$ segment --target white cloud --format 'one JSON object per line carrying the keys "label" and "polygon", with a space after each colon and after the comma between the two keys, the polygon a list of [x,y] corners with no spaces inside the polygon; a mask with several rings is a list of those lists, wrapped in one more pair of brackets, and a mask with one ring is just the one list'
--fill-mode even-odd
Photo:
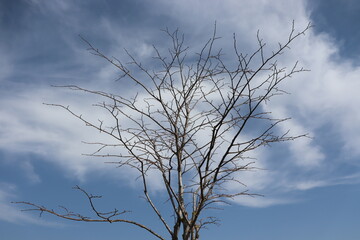
{"label": "white cloud", "polygon": [[[325,155],[322,150],[312,138],[315,134],[309,127],[305,126],[294,119],[290,119],[279,125],[279,130],[284,133],[289,132],[289,136],[296,136],[307,135],[292,141],[288,142],[287,145],[290,151],[291,155],[290,159],[295,162],[295,164],[301,167],[308,169],[319,167],[323,164],[325,159]],[[273,117],[279,119],[283,119],[292,114],[292,110],[286,110],[286,106],[284,107],[282,103],[279,103],[274,106],[269,107],[265,105],[266,111],[270,111]]]}
{"label": "white cloud", "polygon": [[30,182],[35,183],[40,183],[41,181],[40,176],[36,173],[33,165],[28,161],[23,161],[19,163],[19,167],[24,171],[25,175],[30,181]]}
{"label": "white cloud", "polygon": [[274,205],[286,204],[290,204],[296,202],[296,200],[287,198],[279,197],[281,198],[274,198],[266,196],[240,196],[235,200],[238,204],[250,207],[259,208],[266,207]]}
{"label": "white cloud", "polygon": [[296,184],[295,188],[301,190],[305,190],[312,189],[312,188],[325,186],[328,184],[324,181],[303,181],[305,182],[300,182]]}
{"label": "white cloud", "polygon": [[[3,150],[19,153],[32,153],[40,155],[45,160],[57,164],[82,181],[88,173],[94,171],[108,169],[109,165],[99,163],[99,159],[90,159],[80,155],[84,153],[90,153],[94,151],[93,146],[82,144],[81,141],[89,141],[92,139],[102,139],[106,141],[106,137],[98,134],[95,130],[90,129],[72,117],[64,110],[54,107],[43,105],[44,99],[50,102],[61,103],[75,102],[73,109],[77,108],[77,112],[89,116],[93,114],[94,110],[91,106],[94,99],[89,100],[87,97],[79,95],[66,95],[68,94],[49,87],[33,89],[27,88],[27,91],[20,91],[7,98],[0,103],[1,108],[0,121],[2,128],[1,132],[0,145]],[[26,169],[34,181],[39,181],[31,166],[24,162],[21,166]],[[91,119],[97,121],[97,118],[106,120],[107,116],[102,116],[105,113],[100,111]]]}
{"label": "white cloud", "polygon": [[[263,206],[291,201],[280,195],[284,191],[306,190],[317,187],[336,184],[327,169],[335,169],[342,164],[350,164],[356,161],[360,155],[360,149],[357,145],[360,141],[360,109],[357,105],[360,101],[360,83],[358,79],[360,69],[349,60],[339,58],[336,42],[325,34],[317,34],[311,28],[305,36],[298,39],[287,53],[281,56],[278,63],[289,66],[297,60],[312,72],[300,74],[286,82],[283,86],[292,95],[279,97],[271,101],[268,107],[275,117],[293,117],[278,130],[285,131],[289,129],[293,135],[308,133],[314,140],[304,138],[288,143],[285,148],[290,154],[276,169],[267,154],[260,153],[258,166],[269,170],[246,173],[240,176],[248,186],[256,191],[265,191],[269,194],[276,193],[279,198],[270,198],[238,200],[240,204],[255,206]],[[89,173],[96,172],[103,174],[111,168],[94,160],[80,156],[81,153],[91,152],[92,147],[79,143],[83,140],[104,138],[69,116],[63,111],[42,105],[42,102],[60,103],[73,106],[79,112],[91,117],[108,119],[104,113],[95,111],[89,105],[97,101],[88,96],[74,94],[45,87],[28,84],[28,86],[11,89],[11,93],[4,91],[0,103],[0,145],[3,150],[17,152],[29,152],[41,155],[45,159],[61,166],[66,172],[84,180]],[[289,0],[271,1],[237,1],[233,0],[219,1],[173,1],[155,0],[148,6],[154,14],[162,15],[178,25],[189,37],[189,45],[197,50],[210,36],[214,21],[217,20],[219,35],[224,37],[218,44],[224,44],[224,50],[231,52],[231,34],[236,31],[239,44],[247,53],[256,48],[256,31],[260,28],[262,37],[268,44],[269,49],[288,36],[293,18],[298,29],[302,29],[310,20],[305,1]],[[67,18],[66,11],[77,11],[76,4],[63,1],[53,4],[33,0],[42,9],[55,11],[59,19],[64,19],[67,26],[73,25],[74,31],[83,32],[92,30],[108,37],[113,45],[107,47],[108,52],[117,57],[123,55],[122,49],[124,45],[138,57],[148,57],[153,51],[148,42],[156,39],[165,50],[165,44],[157,36],[162,34],[158,29],[166,26],[167,22],[163,22],[153,28],[150,27],[142,32],[135,32],[118,22],[103,16],[96,26],[81,28],[84,16]],[[84,84],[94,89],[100,88],[117,91],[120,86],[125,93],[130,94],[128,84],[104,86],[117,77],[116,71],[96,58],[83,54],[74,58],[76,64],[82,63],[81,73],[77,74],[75,69],[65,73],[53,72],[53,76],[64,76],[73,73],[76,79],[93,79]],[[334,138],[332,142],[340,146],[341,155],[347,157],[335,159],[328,155],[325,141],[321,127],[329,126],[328,131],[333,133]],[[0,64],[5,66],[5,75],[10,77],[16,67],[5,58],[1,58]],[[80,54],[79,45],[69,38],[62,36],[67,45],[76,54]],[[23,163],[35,182],[39,180],[29,164]],[[359,175],[349,179],[353,182],[358,181]],[[299,176],[292,178],[292,172],[297,172]],[[124,179],[133,174],[128,172]],[[317,179],[319,174],[323,179]],[[272,151],[266,148],[265,152]]]}

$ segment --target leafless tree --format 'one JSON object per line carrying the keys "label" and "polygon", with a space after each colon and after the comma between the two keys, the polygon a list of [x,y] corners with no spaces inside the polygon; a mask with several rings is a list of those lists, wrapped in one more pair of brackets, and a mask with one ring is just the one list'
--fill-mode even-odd
{"label": "leafless tree", "polygon": [[[293,41],[309,29],[310,25],[298,33],[293,24],[287,39],[268,55],[265,51],[265,43],[257,36],[258,47],[251,55],[245,55],[239,52],[235,34],[233,40],[234,61],[224,60],[224,55],[215,46],[218,39],[215,28],[212,36],[197,55],[189,57],[189,48],[184,46],[184,36],[177,31],[165,31],[171,40],[172,46],[166,54],[154,47],[155,59],[158,64],[155,70],[150,70],[126,50],[127,57],[131,59],[130,64],[105,55],[84,39],[92,54],[105,59],[122,73],[122,81],[133,81],[138,88],[138,94],[130,98],[101,91],[85,89],[78,86],[61,86],[70,89],[100,96],[105,100],[95,106],[106,110],[111,118],[113,123],[92,122],[65,105],[49,104],[62,108],[87,125],[109,136],[114,140],[111,144],[103,142],[89,142],[99,147],[91,156],[118,158],[115,164],[136,169],[142,182],[144,198],[152,209],[172,240],[198,240],[200,231],[207,225],[217,223],[218,219],[209,216],[206,210],[210,207],[218,206],[217,203],[227,203],[235,197],[243,195],[252,195],[244,186],[237,193],[226,190],[229,184],[244,185],[237,176],[239,172],[254,169],[254,159],[249,158],[249,152],[272,143],[293,140],[301,136],[289,136],[288,132],[280,133],[276,126],[287,119],[274,119],[262,106],[272,97],[284,93],[279,87],[280,83],[298,73],[306,70],[295,64],[289,68],[278,66],[277,59],[289,46]],[[122,222],[135,225],[147,231],[158,239],[167,239],[149,227],[137,221],[130,221],[121,211],[100,212],[95,206],[93,200],[100,196],[94,196],[77,186],[76,188],[85,194],[89,201],[91,208],[96,214],[96,218],[86,217],[68,210],[58,211],[28,202],[17,202],[30,206],[27,210],[45,212],[70,220],[88,222]],[[158,174],[167,193],[168,201],[164,203],[158,203],[148,194],[149,172]],[[165,204],[174,215],[166,217],[158,208],[158,204]],[[106,150],[115,147],[121,149],[120,154],[113,154]]]}

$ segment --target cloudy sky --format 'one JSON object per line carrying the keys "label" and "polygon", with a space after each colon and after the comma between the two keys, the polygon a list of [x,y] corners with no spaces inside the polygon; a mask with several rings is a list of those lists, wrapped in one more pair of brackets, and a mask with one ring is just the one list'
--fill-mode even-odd
{"label": "cloudy sky", "polygon": [[291,94],[274,99],[270,109],[276,117],[293,117],[281,127],[295,134],[307,133],[312,137],[263,149],[257,152],[258,164],[266,170],[246,173],[242,179],[252,191],[265,195],[264,197],[235,199],[232,206],[213,213],[222,218],[222,223],[202,233],[203,239],[290,240],[314,239],[319,240],[360,239],[360,131],[360,93],[360,45],[359,16],[360,2],[353,0],[253,0],[206,0],[106,0],[102,1],[40,0],[0,0],[0,232],[4,239],[74,239],[152,239],[145,233],[127,225],[71,223],[45,215],[40,218],[37,214],[19,211],[22,207],[9,203],[13,201],[31,201],[54,208],[61,204],[83,213],[87,211],[86,199],[71,188],[78,184],[92,192],[103,195],[103,205],[133,210],[132,218],[140,217],[144,222],[153,224],[155,229],[160,228],[154,221],[155,217],[139,197],[138,184],[131,173],[122,171],[95,159],[80,154],[91,152],[91,147],[80,142],[101,138],[99,134],[84,126],[63,111],[41,104],[45,102],[70,105],[79,112],[100,118],[102,113],[96,111],[90,106],[98,100],[89,96],[50,87],[54,85],[76,84],[85,87],[124,94],[131,92],[131,86],[115,79],[119,78],[116,70],[101,59],[89,54],[79,36],[83,36],[108,55],[123,58],[125,48],[144,61],[150,61],[153,54],[152,44],[162,47],[169,43],[160,29],[179,29],[186,35],[186,42],[195,53],[211,36],[215,20],[222,40],[218,42],[225,51],[231,51],[232,33],[236,33],[242,52],[251,52],[256,46],[256,33],[258,29],[270,50],[288,36],[293,19],[297,29],[301,30],[310,22],[315,26],[297,40],[279,61],[284,65],[299,60],[300,64],[311,71],[297,75],[282,86]]}

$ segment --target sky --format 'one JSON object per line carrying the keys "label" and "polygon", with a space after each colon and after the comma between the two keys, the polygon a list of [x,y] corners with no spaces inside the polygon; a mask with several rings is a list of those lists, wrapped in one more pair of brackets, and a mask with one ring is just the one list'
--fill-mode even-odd
{"label": "sky", "polygon": [[[78,184],[93,193],[103,195],[100,206],[132,210],[130,218],[139,218],[160,231],[160,225],[155,223],[156,217],[139,197],[141,190],[133,174],[82,154],[91,152],[93,148],[80,142],[104,137],[59,109],[47,106],[41,103],[62,103],[90,117],[100,118],[105,116],[91,106],[98,98],[50,86],[72,84],[88,88],[124,94],[134,93],[132,85],[116,80],[119,75],[114,68],[101,59],[88,53],[86,44],[78,37],[81,35],[106,54],[120,58],[124,57],[124,48],[146,63],[150,63],[153,53],[152,44],[164,48],[169,42],[160,29],[181,29],[191,50],[195,52],[210,38],[216,20],[221,49],[231,53],[233,32],[237,35],[242,52],[251,52],[256,46],[256,34],[258,30],[266,43],[269,51],[288,36],[293,19],[296,29],[302,30],[310,21],[313,26],[306,34],[297,40],[279,60],[279,64],[290,65],[296,61],[310,71],[296,75],[284,84],[283,88],[291,94],[275,98],[269,107],[275,117],[292,117],[279,130],[291,129],[292,134],[308,133],[311,137],[269,147],[256,151],[257,162],[264,170],[246,173],[241,177],[251,191],[264,195],[264,197],[235,198],[231,206],[224,206],[224,210],[214,211],[214,215],[222,219],[221,226],[213,226],[201,233],[202,239],[287,240],[333,240],[338,239],[355,240],[360,238],[360,144],[360,93],[360,44],[359,17],[360,2],[353,0],[256,0],[252,1],[238,0],[178,0],[127,0],[82,1],[60,0],[0,0],[0,230],[2,238],[7,240],[30,239],[97,239],[152,239],[147,233],[128,225],[81,223],[68,222],[45,214],[41,217],[34,212],[21,212],[22,207],[11,203],[13,201],[28,201],[55,208],[59,205],[67,206],[76,211],[86,213],[89,209],[83,196],[71,188]],[[159,195],[164,194],[154,179],[153,190]]]}

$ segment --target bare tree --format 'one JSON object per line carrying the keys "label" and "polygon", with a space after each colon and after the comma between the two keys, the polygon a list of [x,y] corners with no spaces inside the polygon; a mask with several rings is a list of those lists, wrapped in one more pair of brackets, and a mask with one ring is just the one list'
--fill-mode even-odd
{"label": "bare tree", "polygon": [[[275,126],[288,119],[274,119],[262,106],[272,97],[284,93],[279,87],[281,82],[299,72],[306,71],[295,64],[289,69],[278,66],[277,59],[289,46],[293,41],[308,30],[310,25],[300,32],[296,32],[293,24],[287,40],[269,54],[264,52],[265,43],[257,36],[258,48],[250,55],[245,55],[239,52],[235,35],[233,41],[234,61],[225,61],[221,50],[216,50],[215,44],[218,39],[215,28],[212,36],[196,56],[196,60],[192,62],[188,60],[188,48],[184,46],[184,36],[177,32],[164,31],[171,39],[172,46],[165,55],[155,47],[155,59],[159,64],[155,70],[149,70],[132,55],[126,51],[127,56],[131,58],[131,63],[125,63],[118,59],[108,57],[83,38],[92,54],[105,59],[122,73],[123,81],[133,81],[138,87],[138,94],[131,99],[110,93],[82,88],[78,86],[61,86],[72,90],[81,91],[103,97],[104,101],[95,105],[106,110],[113,121],[110,125],[103,121],[93,122],[64,105],[50,104],[62,108],[87,125],[114,139],[112,143],[98,142],[89,142],[99,147],[90,156],[118,158],[115,164],[136,169],[142,182],[144,198],[172,239],[197,240],[201,229],[207,225],[217,223],[218,219],[208,216],[206,209],[220,203],[227,203],[235,197],[243,195],[253,195],[244,187],[235,193],[226,189],[229,184],[242,184],[237,173],[255,168],[253,159],[249,158],[249,152],[272,143],[293,140],[302,136],[289,136],[288,132],[280,133]],[[147,231],[158,239],[166,239],[150,227],[135,221],[131,221],[120,211],[101,212],[95,206],[93,200],[100,196],[94,196],[77,186],[76,188],[85,194],[89,201],[92,211],[96,213],[96,218],[87,217],[67,210],[58,211],[28,202],[18,202],[31,207],[25,210],[45,212],[70,220],[88,222],[122,222],[135,225]],[[167,206],[174,215],[168,216],[161,213],[156,202],[149,194],[148,188],[150,171],[160,176],[168,197]],[[122,149],[120,154],[112,154],[106,150],[115,147]]]}

